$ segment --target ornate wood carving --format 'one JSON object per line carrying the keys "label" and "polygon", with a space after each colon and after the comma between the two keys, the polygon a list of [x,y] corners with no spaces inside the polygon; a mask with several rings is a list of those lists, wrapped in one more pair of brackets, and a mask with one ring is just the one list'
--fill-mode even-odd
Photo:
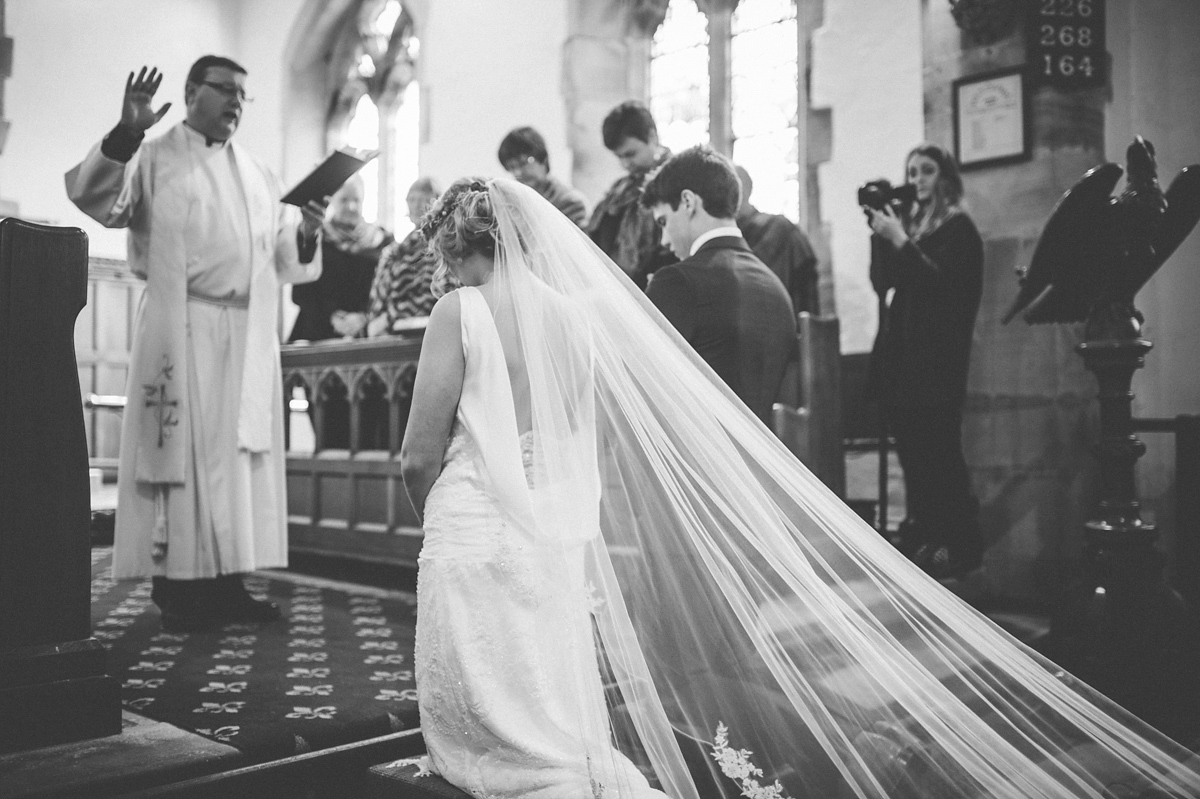
{"label": "ornate wood carving", "polygon": [[[348,557],[369,558],[413,567],[421,544],[421,530],[409,504],[400,473],[399,454],[424,330],[418,329],[403,337],[284,346],[282,350],[283,380],[288,401],[293,387],[304,387],[313,405],[311,415],[316,438],[314,452],[301,452],[290,446],[287,461],[290,548],[297,551]],[[295,440],[291,430],[292,410],[286,429],[289,441]],[[336,386],[337,399],[330,401],[330,389]],[[330,441],[331,434],[343,439]]]}

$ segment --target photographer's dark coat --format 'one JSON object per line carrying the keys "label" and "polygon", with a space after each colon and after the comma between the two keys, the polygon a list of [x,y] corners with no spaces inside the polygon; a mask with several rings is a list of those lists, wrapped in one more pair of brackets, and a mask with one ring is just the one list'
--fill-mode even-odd
{"label": "photographer's dark coat", "polygon": [[971,344],[982,291],[983,263],[982,240],[972,220],[965,213],[955,212],[934,230],[898,249],[877,235],[872,236],[871,282],[882,298],[891,287],[896,289],[876,337],[871,360],[871,385],[884,404],[895,407],[947,406],[961,407],[965,398]]}

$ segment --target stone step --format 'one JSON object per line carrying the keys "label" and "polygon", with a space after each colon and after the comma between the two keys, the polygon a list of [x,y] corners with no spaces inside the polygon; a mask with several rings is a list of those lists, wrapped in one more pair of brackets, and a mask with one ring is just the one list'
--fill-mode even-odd
{"label": "stone step", "polygon": [[417,757],[398,760],[369,767],[365,786],[364,799],[471,799],[470,795],[458,789],[439,776],[427,772],[423,767],[426,758]]}

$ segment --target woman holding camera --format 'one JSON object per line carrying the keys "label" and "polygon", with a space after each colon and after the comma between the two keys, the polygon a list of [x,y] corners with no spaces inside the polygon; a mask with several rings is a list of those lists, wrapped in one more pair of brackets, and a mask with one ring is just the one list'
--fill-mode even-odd
{"label": "woman holding camera", "polygon": [[911,150],[906,160],[906,179],[915,189],[915,202],[887,201],[878,207],[862,206],[873,232],[870,278],[885,308],[872,354],[871,384],[878,394],[889,430],[894,437],[905,480],[907,517],[901,527],[901,549],[929,574],[940,579],[959,577],[981,566],[983,546],[978,524],[978,501],[974,498],[962,449],[961,432],[971,342],[982,291],[983,250],[981,236],[961,204],[963,185],[954,157],[939,145],[923,144]]}

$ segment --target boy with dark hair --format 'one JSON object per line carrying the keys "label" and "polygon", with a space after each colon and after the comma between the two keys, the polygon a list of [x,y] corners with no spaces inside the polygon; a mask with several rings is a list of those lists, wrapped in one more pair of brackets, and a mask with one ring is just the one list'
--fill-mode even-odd
{"label": "boy with dark hair", "polygon": [[645,287],[648,276],[661,266],[674,261],[674,257],[660,244],[660,235],[649,211],[640,204],[641,191],[649,172],[670,158],[670,151],[659,143],[656,127],[648,108],[640,102],[628,101],[615,107],[606,117],[602,125],[602,135],[606,147],[615,154],[628,174],[615,182],[598,204],[586,229],[593,241],[610,257],[641,287]]}
{"label": "boy with dark hair", "polygon": [[790,299],[780,279],[754,255],[742,236],[734,218],[739,205],[740,185],[730,160],[707,147],[699,145],[674,156],[649,177],[641,202],[661,229],[663,240],[681,260],[656,271],[647,289],[647,296],[705,361],[766,425],[770,426],[772,410],[796,339],[796,320]]}
{"label": "boy with dark hair", "polygon": [[549,157],[544,138],[533,127],[525,126],[510,131],[501,142],[498,152],[499,162],[515,180],[536,190],[578,226],[583,227],[587,219],[586,203],[583,194],[549,174]]}
{"label": "boy with dark hair", "polygon": [[657,146],[657,132],[656,125],[648,108],[642,103],[635,101],[627,101],[615,107],[606,117],[602,124],[602,135],[605,146],[614,152],[630,138],[645,143],[653,142]]}

